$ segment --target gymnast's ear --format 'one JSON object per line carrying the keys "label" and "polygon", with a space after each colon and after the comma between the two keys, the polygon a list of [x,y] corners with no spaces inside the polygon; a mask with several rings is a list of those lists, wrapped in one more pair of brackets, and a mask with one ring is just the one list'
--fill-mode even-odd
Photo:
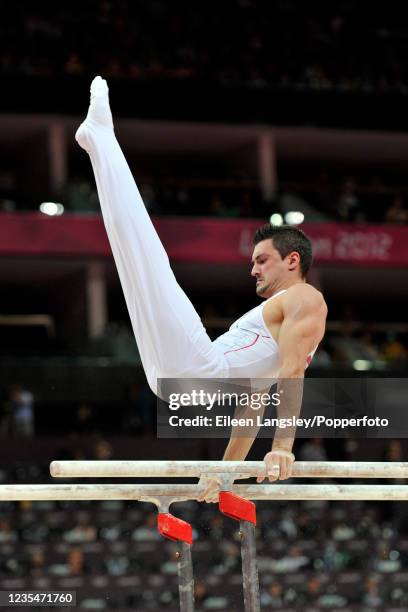
{"label": "gymnast's ear", "polygon": [[300,267],[300,255],[297,251],[293,251],[287,255],[285,259],[287,260],[288,264],[288,268],[290,271],[295,270],[295,269]]}

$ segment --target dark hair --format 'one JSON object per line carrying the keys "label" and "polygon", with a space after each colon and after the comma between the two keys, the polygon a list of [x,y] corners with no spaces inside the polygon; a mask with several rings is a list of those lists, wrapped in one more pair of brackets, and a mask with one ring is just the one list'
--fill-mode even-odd
{"label": "dark hair", "polygon": [[298,252],[300,256],[300,267],[302,278],[305,278],[312,264],[313,257],[312,254],[312,246],[310,240],[303,231],[295,227],[288,225],[275,226],[268,223],[257,230],[253,238],[253,244],[255,245],[264,240],[271,239],[275,248],[280,253],[282,260],[290,253],[294,251]]}

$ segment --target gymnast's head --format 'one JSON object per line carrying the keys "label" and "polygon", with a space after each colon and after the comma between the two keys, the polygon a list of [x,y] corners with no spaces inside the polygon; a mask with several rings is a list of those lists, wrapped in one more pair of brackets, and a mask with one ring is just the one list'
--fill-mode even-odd
{"label": "gymnast's head", "polygon": [[288,225],[275,226],[268,223],[257,230],[253,238],[254,251],[253,249],[251,274],[256,280],[256,292],[260,297],[269,298],[277,291],[299,282],[306,282],[306,277],[312,263],[312,246],[310,240],[303,231],[295,227]]}

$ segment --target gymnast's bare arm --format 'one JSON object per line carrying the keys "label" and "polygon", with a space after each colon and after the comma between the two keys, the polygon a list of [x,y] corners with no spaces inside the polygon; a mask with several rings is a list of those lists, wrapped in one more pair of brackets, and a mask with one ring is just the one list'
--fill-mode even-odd
{"label": "gymnast's bare arm", "polygon": [[[277,299],[266,303],[263,314],[268,329],[279,345],[280,363],[278,389],[283,390],[281,403],[277,408],[277,417],[286,419],[299,415],[301,407],[304,373],[308,357],[317,347],[324,335],[327,307],[321,293],[307,283],[296,283]],[[292,452],[295,435],[295,429],[286,428],[281,430],[277,429],[273,441],[271,451],[267,453],[264,459],[267,477],[270,481],[288,479],[291,474],[295,457]],[[257,435],[258,427],[250,437],[242,437],[232,436],[225,451],[223,460],[245,460],[245,459]],[[217,501],[219,486],[215,480],[208,479],[202,483],[203,491],[200,498],[209,501]],[[266,476],[262,473],[256,481],[262,482]]]}
{"label": "gymnast's bare arm", "polygon": [[[300,414],[302,398],[304,373],[308,357],[317,347],[324,335],[327,312],[327,307],[322,294],[313,287],[305,283],[299,283],[290,287],[286,293],[282,295],[278,304],[274,304],[274,300],[267,303],[264,310],[265,321],[272,334],[273,327],[272,323],[276,318],[276,312],[273,312],[273,306],[281,309],[282,321],[279,330],[277,340],[279,346],[280,362],[278,389],[284,393],[280,393],[281,402],[277,409],[277,418],[287,419]],[[295,428],[277,429],[273,441],[271,451],[265,455],[266,473],[270,481],[289,478],[291,474],[294,460],[292,449],[295,437]],[[264,479],[260,475],[258,483]]]}

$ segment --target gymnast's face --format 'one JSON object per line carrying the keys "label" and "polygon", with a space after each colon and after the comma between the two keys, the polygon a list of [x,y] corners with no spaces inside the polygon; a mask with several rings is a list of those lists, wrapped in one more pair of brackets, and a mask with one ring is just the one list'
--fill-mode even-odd
{"label": "gymnast's face", "polygon": [[290,278],[293,270],[293,255],[299,257],[298,253],[292,253],[283,259],[280,254],[273,245],[273,241],[269,238],[258,243],[255,247],[253,252],[252,261],[253,266],[250,274],[256,279],[256,291],[257,295],[265,299],[271,297],[276,291],[281,289],[286,280]]}

